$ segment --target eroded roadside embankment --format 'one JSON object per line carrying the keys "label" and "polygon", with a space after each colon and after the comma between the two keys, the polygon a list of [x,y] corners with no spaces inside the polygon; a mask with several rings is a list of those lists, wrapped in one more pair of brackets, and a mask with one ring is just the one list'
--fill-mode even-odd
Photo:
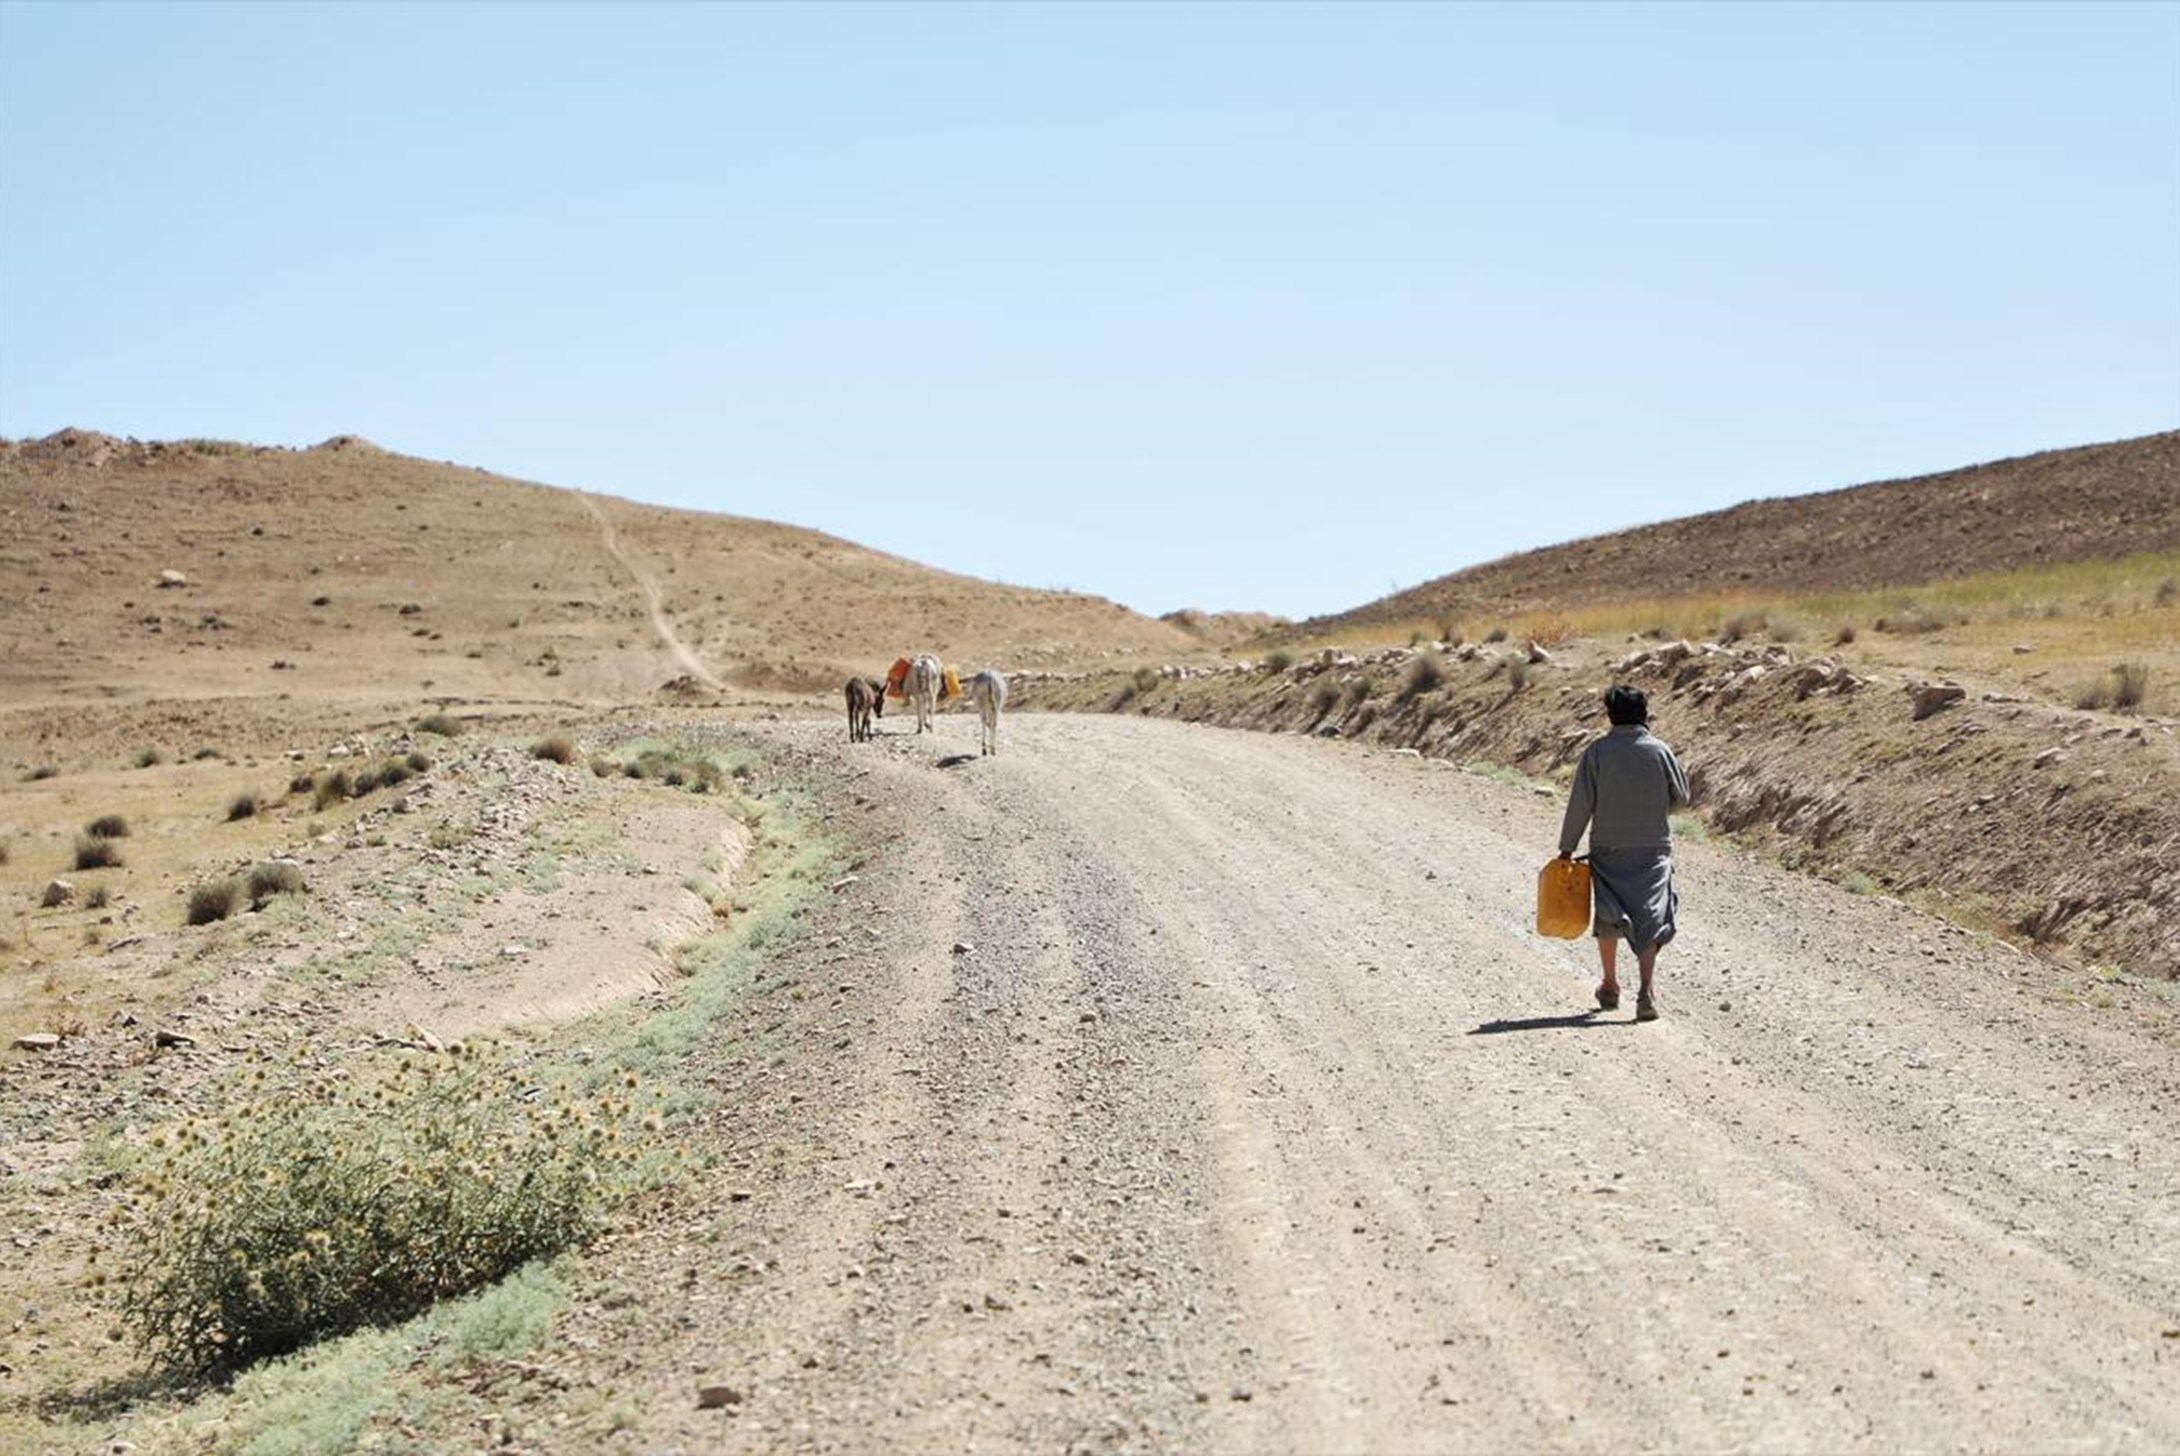
{"label": "eroded roadside embankment", "polygon": [[1599,695],[1609,681],[1626,680],[1651,694],[1654,724],[1688,765],[1703,826],[1796,867],[1860,890],[1888,893],[2028,945],[2064,965],[2161,982],[2180,974],[2180,928],[2156,909],[2180,896],[2180,739],[2166,720],[2053,707],[1969,682],[1917,701],[1918,678],[1849,672],[1837,659],[1768,646],[1675,643],[1636,649],[1616,659],[1585,643],[1536,663],[1518,648],[1483,646],[1435,656],[1397,649],[1361,658],[1330,652],[1287,667],[1023,677],[1015,702],[1035,709],[1115,712],[1277,732],[1320,733],[1415,749],[1427,756],[1499,764],[1563,782],[1585,742],[1604,725]]}
{"label": "eroded roadside embankment", "polygon": [[[492,1128],[492,1152],[540,1177],[552,1149],[509,1132],[535,1107],[618,1098],[623,1151],[639,1165],[603,1201],[649,1187],[653,1201],[688,1176],[688,1132],[716,1095],[693,1055],[721,1043],[744,1053],[764,1037],[739,1017],[762,956],[821,895],[833,849],[795,775],[737,738],[674,725],[590,723],[560,762],[512,743],[435,739],[431,760],[400,785],[313,809],[308,797],[263,811],[271,835],[291,838],[299,892],[212,926],[151,925],[109,948],[95,942],[43,972],[75,1008],[115,1006],[111,1018],[79,1016],[47,1051],[0,1053],[0,1210],[15,1236],[22,1277],[0,1302],[0,1447],[92,1451],[124,1438],[148,1449],[347,1449],[368,1430],[473,1427],[492,1407],[477,1394],[520,1372],[559,1307],[590,1296],[578,1256],[436,1285],[415,1319],[317,1301],[297,1321],[322,1325],[295,1354],[251,1363],[231,1382],[203,1378],[186,1299],[146,1323],[136,1242],[115,1234],[117,1216],[132,1208],[214,1219],[189,1180],[201,1158],[164,1175],[158,1165],[178,1123],[234,1129],[224,1163],[285,1178],[288,1167],[231,1117],[236,1108],[308,1104],[326,1129],[343,1128],[340,1096],[382,1094],[385,1147],[415,1152],[447,1110],[416,1078],[454,1077],[481,1054],[523,1089],[515,1097],[488,1075],[471,1120]],[[268,1268],[291,1254],[275,1224],[262,1219],[206,1234]],[[344,764],[414,747],[407,737],[336,744]],[[354,1182],[330,1189],[353,1204],[383,1165],[359,1150]],[[451,1239],[464,1195],[445,1184],[436,1236]],[[192,1288],[184,1262],[164,1253],[154,1272],[176,1289]],[[350,1258],[366,1236],[350,1232],[318,1258]],[[155,842],[168,826],[147,815],[131,844]],[[334,1197],[319,1223],[353,1228]],[[415,1278],[405,1265],[373,1279],[383,1288]],[[154,1361],[132,1335],[181,1357]],[[116,1268],[111,1298],[94,1272]],[[405,1170],[388,1187],[430,1182]]]}

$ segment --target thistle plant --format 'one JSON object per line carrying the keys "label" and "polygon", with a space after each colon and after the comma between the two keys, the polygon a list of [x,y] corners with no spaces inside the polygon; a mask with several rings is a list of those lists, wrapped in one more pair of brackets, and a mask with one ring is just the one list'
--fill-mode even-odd
{"label": "thistle plant", "polygon": [[113,1213],[107,1260],[89,1278],[155,1364],[192,1372],[232,1369],[362,1327],[406,1320],[435,1301],[489,1284],[532,1260],[586,1241],[616,1197],[634,1185],[659,1125],[656,1104],[631,1075],[582,1097],[538,1086],[494,1049],[455,1045],[446,1056],[406,1057],[368,1085],[331,1073],[285,1085],[258,1069],[224,1111],[154,1133],[125,1200]]}

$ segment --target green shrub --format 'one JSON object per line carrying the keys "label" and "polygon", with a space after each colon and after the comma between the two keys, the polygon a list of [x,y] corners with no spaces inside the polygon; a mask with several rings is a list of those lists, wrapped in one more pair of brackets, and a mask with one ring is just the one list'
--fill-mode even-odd
{"label": "green shrub", "polygon": [[1312,703],[1319,717],[1330,713],[1341,700],[1343,691],[1339,684],[1328,680],[1319,682],[1312,694]]}
{"label": "green shrub", "polygon": [[595,777],[603,778],[612,776],[616,771],[617,767],[611,758],[601,754],[592,756],[589,762],[590,769]]}
{"label": "green shrub", "polygon": [[242,881],[235,877],[226,877],[195,886],[188,896],[186,914],[188,924],[198,926],[226,919],[233,915],[242,903],[245,889]]}
{"label": "green shrub", "polygon": [[463,725],[460,720],[444,712],[437,712],[420,719],[416,725],[416,731],[449,738],[459,736],[463,731]]}
{"label": "green shrub", "polygon": [[89,891],[84,902],[87,909],[97,910],[106,908],[111,904],[112,898],[111,886],[101,884]]}
{"label": "green shrub", "polygon": [[2113,668],[2113,703],[2116,708],[2130,709],[2140,707],[2146,694],[2149,674],[2146,665],[2135,663],[2122,663]]}
{"label": "green shrub", "polygon": [[34,766],[22,775],[22,782],[36,782],[50,779],[57,776],[59,771],[56,766],[49,764],[43,764]]}
{"label": "green shrub", "polygon": [[553,733],[535,742],[530,751],[533,758],[563,765],[573,764],[578,757],[576,745],[566,733]]}
{"label": "green shrub", "polygon": [[303,772],[293,776],[288,785],[288,792],[292,794],[308,793],[313,791],[316,781],[315,774],[308,772]]}
{"label": "green shrub", "polygon": [[124,816],[117,814],[106,814],[96,817],[86,828],[86,833],[92,836],[102,838],[128,838],[132,832]]}
{"label": "green shrub", "polygon": [[260,803],[256,793],[249,791],[244,791],[235,795],[229,802],[226,813],[227,822],[234,822],[254,817],[259,813]]}
{"label": "green shrub", "polygon": [[1836,631],[1833,638],[1833,645],[1845,645],[1853,643],[1856,639],[1857,629],[1851,624],[1842,624]]}
{"label": "green shrub", "polygon": [[110,837],[87,833],[79,833],[74,840],[73,867],[80,871],[121,866],[123,861],[119,846]]}
{"label": "green shrub", "polygon": [[222,1101],[219,1119],[194,1119],[154,1139],[118,1228],[119,1255],[111,1281],[92,1280],[157,1365],[187,1373],[231,1370],[356,1329],[408,1319],[437,1301],[481,1286],[590,1237],[612,1200],[634,1184],[645,1129],[656,1129],[656,1112],[637,1108],[633,1076],[592,1098],[528,1102],[529,1080],[498,1056],[458,1048],[447,1061],[407,1061],[375,1085],[327,1080]]}
{"label": "green shrub", "polygon": [[1514,656],[1507,660],[1506,670],[1511,689],[1517,692],[1527,688],[1532,674],[1533,664],[1524,656]]}
{"label": "green shrub", "polygon": [[140,769],[148,768],[164,762],[165,758],[163,751],[155,747],[146,747],[137,751],[132,760],[134,766]]}
{"label": "green shrub", "polygon": [[404,757],[403,761],[415,773],[420,774],[428,772],[433,766],[433,761],[430,756],[421,751],[411,751]]}
{"label": "green shrub", "polygon": [[1486,643],[1498,643],[1507,640],[1509,633],[1508,629],[1503,625],[1492,628],[1484,639]]}
{"label": "green shrub", "polygon": [[250,870],[245,884],[251,909],[259,909],[276,895],[304,893],[306,887],[301,867],[292,861],[274,860],[259,863]]}
{"label": "green shrub", "polygon": [[1274,673],[1284,673],[1293,666],[1295,659],[1291,652],[1284,649],[1277,649],[1267,654],[1264,660],[1264,665],[1267,670]]}

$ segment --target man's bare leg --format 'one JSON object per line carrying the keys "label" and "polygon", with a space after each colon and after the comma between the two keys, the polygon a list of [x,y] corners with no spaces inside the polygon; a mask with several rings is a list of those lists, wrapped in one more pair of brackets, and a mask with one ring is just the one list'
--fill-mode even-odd
{"label": "man's bare leg", "polygon": [[1640,976],[1638,995],[1638,1015],[1646,1009],[1655,1016],[1653,981],[1655,966],[1659,948],[1654,945],[1637,951]]}
{"label": "man's bare leg", "polygon": [[1597,991],[1597,999],[1603,1009],[1615,1009],[1618,1000],[1619,989],[1616,977],[1616,960],[1617,940],[1612,937],[1600,937],[1596,940],[1602,968],[1602,979]]}

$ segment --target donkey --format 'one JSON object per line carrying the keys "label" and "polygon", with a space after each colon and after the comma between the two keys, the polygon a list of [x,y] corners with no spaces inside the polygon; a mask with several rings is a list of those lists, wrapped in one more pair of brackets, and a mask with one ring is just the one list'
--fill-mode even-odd
{"label": "donkey", "polygon": [[874,680],[857,677],[848,680],[844,688],[850,740],[854,742],[867,741],[873,737],[873,718],[882,718],[885,699],[884,685]]}
{"label": "donkey", "polygon": [[943,665],[935,655],[920,653],[911,658],[904,691],[915,708],[917,734],[935,730],[932,720],[944,681]]}
{"label": "donkey", "polygon": [[968,694],[977,707],[981,723],[981,754],[994,756],[998,750],[998,726],[1007,693],[1005,677],[994,669],[984,669],[976,673],[967,684]]}

